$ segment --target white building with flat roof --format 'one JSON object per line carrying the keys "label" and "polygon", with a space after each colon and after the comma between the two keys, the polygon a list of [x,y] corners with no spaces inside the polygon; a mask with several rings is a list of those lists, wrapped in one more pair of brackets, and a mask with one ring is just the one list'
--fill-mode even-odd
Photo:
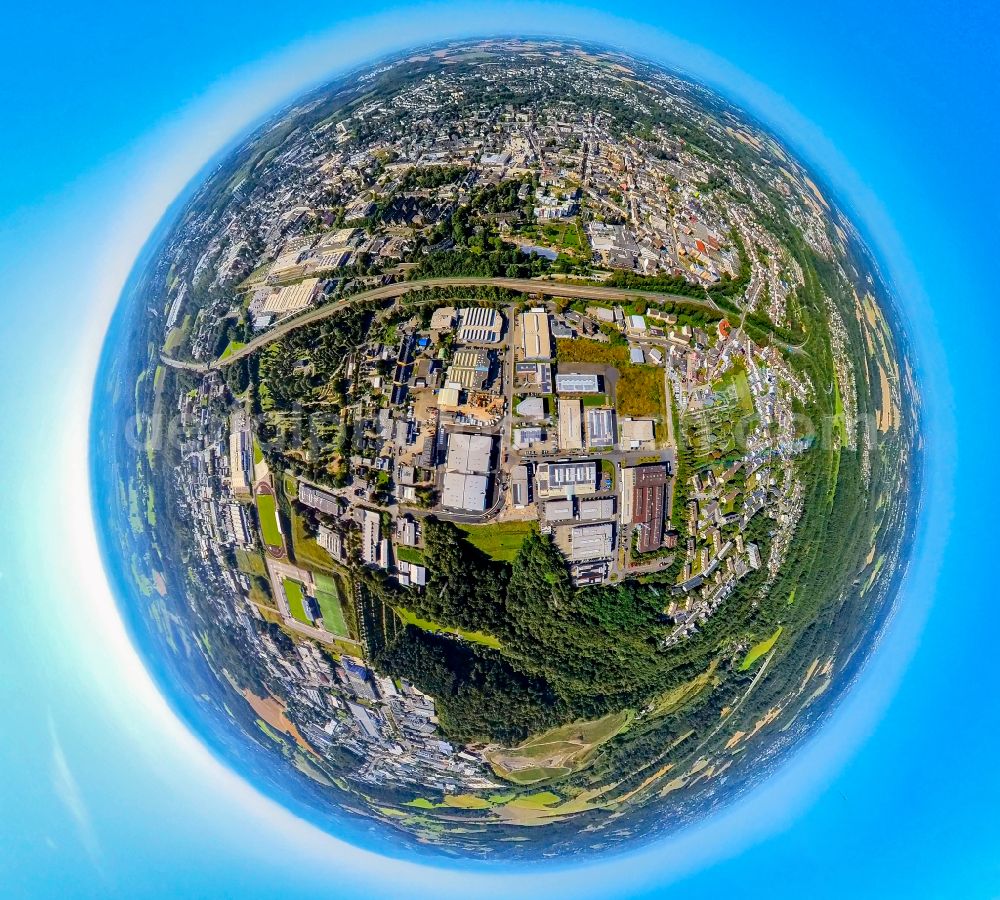
{"label": "white building with flat roof", "polygon": [[613,518],[615,511],[615,499],[610,498],[593,498],[579,501],[579,516],[581,520],[588,521],[596,521]]}
{"label": "white building with flat roof", "polygon": [[540,420],[544,418],[545,414],[545,403],[544,398],[537,396],[528,396],[518,402],[515,408],[515,412],[519,417],[532,420]]}
{"label": "white building with flat roof", "polygon": [[443,506],[454,509],[459,509],[475,512],[485,511],[488,491],[488,477],[484,475],[448,472],[444,477],[441,501]]}
{"label": "white building with flat roof", "polygon": [[583,445],[582,426],[582,404],[578,398],[559,398],[558,403],[558,437],[560,450],[573,450],[582,449]]}
{"label": "white building with flat roof", "polygon": [[385,562],[382,558],[381,523],[381,518],[378,512],[366,509],[361,511],[362,519],[362,531],[361,556],[364,564],[377,567],[384,567]]}
{"label": "white building with flat roof", "polygon": [[597,559],[610,557],[613,553],[614,529],[613,522],[599,524],[578,526],[573,528],[571,532],[571,559],[576,560]]}
{"label": "white building with flat roof", "polygon": [[552,522],[569,520],[573,518],[573,501],[569,498],[557,499],[547,501],[544,505],[544,516],[546,520]]}
{"label": "white building with flat roof", "polygon": [[252,439],[249,431],[236,422],[236,417],[233,418],[234,428],[230,435],[229,448],[229,472],[231,489],[234,495],[241,497],[246,497],[250,495],[250,475],[252,463]]}
{"label": "white building with flat roof", "polygon": [[449,508],[480,512],[486,509],[489,485],[489,477],[494,438],[489,435],[452,432],[449,436],[448,451],[441,500],[442,505]]}
{"label": "white building with flat roof", "polygon": [[439,307],[432,313],[430,321],[430,329],[436,331],[450,330],[453,326],[455,321],[455,307]]}
{"label": "white building with flat roof", "polygon": [[488,474],[490,470],[490,465],[494,442],[494,438],[490,435],[453,432],[449,435],[447,462],[447,471],[468,474]]}
{"label": "white building with flat roof", "polygon": [[564,373],[556,375],[556,393],[600,393],[600,380],[597,374]]}
{"label": "white building with flat roof", "polygon": [[548,313],[543,309],[534,309],[522,314],[520,318],[521,346],[523,360],[543,360],[551,358],[551,337]]}
{"label": "white building with flat roof", "polygon": [[653,419],[645,419],[623,418],[621,422],[621,443],[623,448],[631,450],[643,449],[654,446],[655,441],[655,424]]}

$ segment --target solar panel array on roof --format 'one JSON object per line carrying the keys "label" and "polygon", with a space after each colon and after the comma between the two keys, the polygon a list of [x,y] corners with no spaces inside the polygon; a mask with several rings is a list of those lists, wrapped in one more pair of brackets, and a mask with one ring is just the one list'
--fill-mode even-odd
{"label": "solar panel array on roof", "polygon": [[460,342],[469,343],[496,343],[500,341],[503,329],[503,317],[497,310],[486,307],[472,307],[458,310],[459,324],[456,336]]}
{"label": "solar panel array on roof", "polygon": [[556,392],[561,393],[600,393],[600,383],[598,374],[556,374]]}
{"label": "solar panel array on roof", "polygon": [[613,446],[615,442],[614,425],[614,415],[612,409],[589,409],[586,414],[588,444],[593,447],[599,447]]}
{"label": "solar panel array on roof", "polygon": [[542,496],[557,494],[590,493],[596,491],[597,463],[593,461],[576,461],[578,462],[540,463],[537,468],[538,492]]}

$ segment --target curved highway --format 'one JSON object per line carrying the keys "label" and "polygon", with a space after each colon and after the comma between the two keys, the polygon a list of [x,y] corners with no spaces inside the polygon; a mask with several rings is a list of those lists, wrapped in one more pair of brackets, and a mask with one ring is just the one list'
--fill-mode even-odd
{"label": "curved highway", "polygon": [[398,282],[354,294],[344,300],[314,308],[281,322],[225,358],[208,363],[185,362],[161,352],[162,362],[168,366],[202,373],[224,367],[251,354],[295,329],[322,320],[354,304],[374,300],[394,298],[411,292],[434,287],[465,287],[494,286],[522,293],[529,293],[578,299],[626,301],[640,296],[659,302],[683,302],[717,311],[718,307],[710,300],[700,300],[676,294],[547,280],[492,277],[447,277]]}

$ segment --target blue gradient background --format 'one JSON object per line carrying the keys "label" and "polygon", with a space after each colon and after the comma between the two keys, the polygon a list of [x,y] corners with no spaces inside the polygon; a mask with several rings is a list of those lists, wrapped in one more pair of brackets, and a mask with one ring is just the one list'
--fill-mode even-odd
{"label": "blue gradient background", "polygon": [[[55,0],[7,10],[0,78],[0,609],[0,897],[357,896],[711,897],[762,890],[776,897],[1000,897],[1000,774],[996,762],[1000,715],[995,467],[998,375],[995,324],[1000,195],[994,170],[1000,154],[1000,18],[984,4],[926,3],[912,9],[847,1],[827,10],[802,3],[764,10],[725,0],[711,5],[631,3],[628,20],[607,17],[598,4],[348,5],[180,2],[149,8],[110,2],[97,9]],[[222,145],[275,104],[317,79],[380,52],[436,38],[500,32],[562,34],[600,40],[686,69],[757,113],[823,174],[867,233],[900,295],[909,320],[926,399],[927,478],[920,537],[899,612],[877,654],[833,720],[789,765],[750,798],[700,827],[627,857],[561,870],[538,865],[502,872],[384,860],[323,835],[269,802],[212,758],[169,712],[126,637],[97,558],[85,468],[90,389],[103,332],[129,267],[168,203]]]}

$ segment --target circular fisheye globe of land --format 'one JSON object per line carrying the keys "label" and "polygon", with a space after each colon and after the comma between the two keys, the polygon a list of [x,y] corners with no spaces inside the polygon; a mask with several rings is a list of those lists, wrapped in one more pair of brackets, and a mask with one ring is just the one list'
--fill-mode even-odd
{"label": "circular fisheye globe of land", "polygon": [[505,40],[444,45],[386,59],[303,96],[227,153],[165,220],[131,278],[107,341],[94,404],[93,475],[106,561],[132,632],[169,701],[218,754],[260,789],[327,829],[390,853],[412,845],[473,857],[559,856],[618,848],[701,818],[764,777],[827,716],[870,652],[893,605],[909,546],[918,472],[916,387],[894,303],[856,229],[824,188],[772,133],[705,87],[619,53],[561,42]]}

